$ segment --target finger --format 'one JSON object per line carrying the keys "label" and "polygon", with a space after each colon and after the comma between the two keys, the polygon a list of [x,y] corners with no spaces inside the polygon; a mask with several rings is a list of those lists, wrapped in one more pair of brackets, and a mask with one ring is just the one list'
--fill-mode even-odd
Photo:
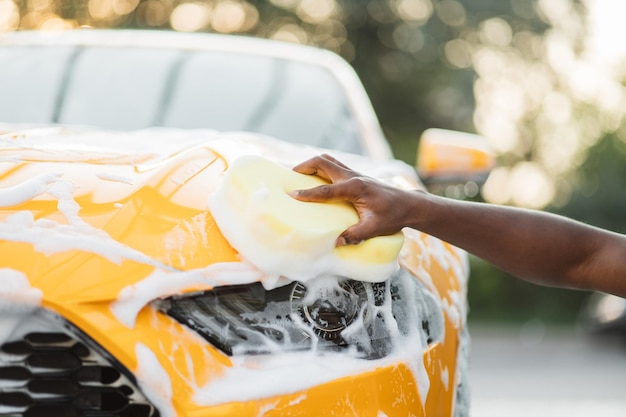
{"label": "finger", "polygon": [[386,226],[382,226],[379,221],[376,221],[373,217],[360,214],[360,218],[359,222],[347,228],[336,240],[336,246],[351,245],[358,244],[373,237],[389,235],[399,232],[403,228],[390,225]]}
{"label": "finger", "polygon": [[293,169],[294,171],[308,175],[316,175],[329,181],[334,182],[348,177],[351,175],[347,175],[348,169],[341,165],[339,165],[328,155],[321,155],[312,158],[297,165]]}
{"label": "finger", "polygon": [[332,156],[327,154],[324,154],[323,153],[322,158],[326,159],[331,162],[347,170],[351,170],[347,165],[343,164],[343,163]]}
{"label": "finger", "polygon": [[308,189],[300,190],[295,190],[288,193],[292,197],[300,201],[311,202],[321,202],[335,200],[339,200],[353,202],[358,197],[355,193],[354,187],[348,182],[338,182],[340,183],[323,185]]}
{"label": "finger", "polygon": [[293,170],[300,173],[308,175],[316,175],[319,169],[328,163],[322,155],[318,155],[311,158],[293,167]]}
{"label": "finger", "polygon": [[361,222],[351,226],[344,231],[340,235],[337,239],[335,243],[337,247],[341,246],[350,245],[356,245],[374,236],[367,234]]}

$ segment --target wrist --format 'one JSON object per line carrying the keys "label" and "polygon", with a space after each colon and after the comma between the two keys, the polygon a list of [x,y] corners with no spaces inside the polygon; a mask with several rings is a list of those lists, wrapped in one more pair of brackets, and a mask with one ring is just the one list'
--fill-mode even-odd
{"label": "wrist", "polygon": [[436,209],[438,197],[435,196],[423,190],[415,190],[407,192],[407,200],[403,203],[403,207],[406,212],[406,226],[417,229],[421,229],[431,221],[433,217],[433,213],[436,212]]}

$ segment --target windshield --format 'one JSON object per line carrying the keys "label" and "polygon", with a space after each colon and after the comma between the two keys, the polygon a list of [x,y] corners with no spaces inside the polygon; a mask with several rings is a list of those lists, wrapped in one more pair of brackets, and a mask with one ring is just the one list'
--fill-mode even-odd
{"label": "windshield", "polygon": [[2,99],[0,103],[0,123],[54,123],[87,125],[122,130],[137,129],[155,126],[196,129],[205,128],[223,131],[249,131],[264,134],[294,143],[301,143],[360,154],[364,153],[355,119],[349,107],[343,90],[332,74],[324,67],[264,56],[231,53],[131,47],[20,46],[0,48],[0,76],[2,80]]}

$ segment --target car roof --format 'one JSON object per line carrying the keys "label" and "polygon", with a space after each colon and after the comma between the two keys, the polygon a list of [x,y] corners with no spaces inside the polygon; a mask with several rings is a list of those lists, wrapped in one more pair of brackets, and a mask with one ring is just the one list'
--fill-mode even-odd
{"label": "car roof", "polygon": [[0,45],[61,45],[84,46],[115,46],[172,48],[184,50],[197,50],[243,52],[293,60],[315,62],[319,60],[332,60],[337,57],[329,51],[314,47],[254,37],[211,33],[192,33],[150,30],[117,30],[80,29],[67,31],[23,31],[3,33],[0,37]]}
{"label": "car roof", "polygon": [[349,103],[357,117],[357,121],[365,142],[364,145],[370,157],[377,160],[387,160],[393,157],[389,145],[385,138],[371,103],[358,77],[352,67],[342,58],[330,51],[315,47],[247,36],[217,34],[213,33],[188,33],[169,31],[147,30],[121,30],[80,29],[67,31],[19,31],[0,34],[0,47],[21,46],[81,46],[165,48],[194,51],[218,51],[250,54],[301,62],[324,67],[335,75],[346,92]]}

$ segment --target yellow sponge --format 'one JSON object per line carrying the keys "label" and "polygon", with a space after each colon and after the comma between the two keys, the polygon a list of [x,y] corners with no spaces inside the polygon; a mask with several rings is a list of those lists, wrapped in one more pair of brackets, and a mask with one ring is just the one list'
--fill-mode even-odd
{"label": "yellow sponge", "polygon": [[340,202],[314,203],[297,201],[286,193],[293,190],[312,188],[326,183],[322,178],[297,173],[288,168],[258,156],[244,156],[236,159],[229,167],[216,191],[210,197],[209,204],[218,226],[231,245],[247,260],[268,274],[274,274],[301,281],[329,273],[360,280],[373,282],[385,280],[397,267],[397,257],[403,242],[403,233],[369,239],[361,244],[335,248],[335,240],[346,228],[358,222],[358,216],[351,204]]}

